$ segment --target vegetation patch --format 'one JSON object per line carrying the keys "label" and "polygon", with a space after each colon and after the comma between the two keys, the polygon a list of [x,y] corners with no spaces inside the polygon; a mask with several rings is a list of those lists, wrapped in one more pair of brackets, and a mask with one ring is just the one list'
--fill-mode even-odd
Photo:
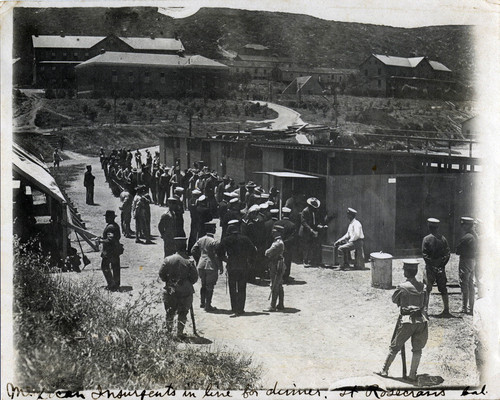
{"label": "vegetation patch", "polygon": [[67,277],[52,270],[47,257],[42,254],[36,241],[21,245],[16,239],[14,245],[14,306],[15,344],[17,351],[17,386],[40,390],[51,391],[61,388],[72,390],[90,390],[98,387],[132,389],[165,387],[169,385],[176,389],[206,388],[209,383],[213,388],[228,389],[244,388],[246,384],[255,385],[260,377],[260,369],[252,365],[251,357],[213,347],[186,346],[183,350],[162,328],[164,316],[153,312],[161,298],[160,289],[151,285],[143,287],[140,293],[118,309],[111,298],[101,292],[97,283],[90,281],[79,283],[71,282]]}

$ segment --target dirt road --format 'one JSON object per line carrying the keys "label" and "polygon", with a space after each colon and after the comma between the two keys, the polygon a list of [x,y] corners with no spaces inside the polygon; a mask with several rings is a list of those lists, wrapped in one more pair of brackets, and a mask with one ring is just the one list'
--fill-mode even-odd
{"label": "dirt road", "polygon": [[[398,312],[397,307],[391,303],[392,290],[382,290],[371,287],[371,273],[368,262],[364,271],[341,271],[337,269],[305,268],[301,265],[292,264],[293,284],[285,286],[285,311],[277,313],[263,312],[268,306],[269,286],[249,285],[247,289],[246,315],[231,319],[229,296],[226,292],[224,275],[220,277],[215,290],[213,304],[220,310],[209,314],[199,308],[199,285],[196,285],[194,308],[200,335],[214,343],[209,345],[250,353],[255,363],[263,365],[262,383],[263,387],[272,387],[277,380],[279,387],[306,387],[325,388],[334,387],[337,381],[358,376],[356,382],[373,383],[390,387],[407,385],[396,380],[379,378],[371,372],[381,370]],[[476,383],[471,316],[455,313],[458,318],[446,319],[432,318],[429,330],[429,342],[424,351],[419,373],[443,379],[442,386],[471,385]],[[164,209],[153,205],[151,211],[152,231],[156,236],[152,245],[136,244],[133,239],[122,239],[126,249],[122,259],[122,284],[128,290],[121,293],[109,293],[119,306],[131,296],[136,296],[142,284],[151,284],[159,291],[162,285],[156,280],[163,253],[161,240],[158,236],[157,223]],[[113,197],[106,183],[97,158],[80,158],[81,172],[66,191],[76,204],[89,230],[100,235],[105,224],[103,214],[107,208],[118,212],[119,200]],[[69,273],[73,279],[95,279],[105,284],[100,269],[100,254],[89,251],[88,256],[92,262],[81,274]],[[85,164],[91,164],[96,175],[95,206],[86,206],[83,179]],[[403,281],[401,260],[393,260],[393,284]],[[451,310],[457,313],[460,308],[459,288],[451,288]],[[430,314],[440,313],[442,306],[440,296],[432,295],[430,303]],[[449,281],[457,281],[457,260],[454,256],[448,267]],[[390,371],[391,375],[401,377],[401,364],[398,356]],[[163,305],[159,302],[155,311],[164,314]],[[185,213],[186,232],[189,232],[189,215]],[[412,354],[409,344],[407,350],[408,364]],[[423,272],[420,266],[419,278]],[[191,344],[183,346],[201,346]],[[190,333],[190,326],[185,330]]]}

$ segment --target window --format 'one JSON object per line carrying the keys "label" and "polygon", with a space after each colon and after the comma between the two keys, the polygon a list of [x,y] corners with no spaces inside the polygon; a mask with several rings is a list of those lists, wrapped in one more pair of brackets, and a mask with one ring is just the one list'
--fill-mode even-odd
{"label": "window", "polygon": [[149,83],[150,81],[150,75],[149,71],[145,71],[144,76],[144,81],[145,83]]}
{"label": "window", "polygon": [[342,82],[342,76],[339,76],[339,82]]}
{"label": "window", "polygon": [[166,82],[165,77],[165,73],[161,72],[160,75],[160,83],[165,84]]}
{"label": "window", "polygon": [[381,88],[381,81],[379,78],[378,83],[378,88]]}
{"label": "window", "polygon": [[134,78],[133,72],[129,72],[128,75],[128,79],[130,83],[132,83],[136,80]]}
{"label": "window", "polygon": [[64,60],[68,59],[67,58],[67,53],[65,52],[63,52],[63,56],[62,54]]}
{"label": "window", "polygon": [[53,71],[57,70],[56,69],[55,65],[54,67],[53,65],[51,69],[53,70],[51,71]]}
{"label": "window", "polygon": [[78,59],[78,53],[76,52],[73,54],[74,58],[74,59]]}
{"label": "window", "polygon": [[112,82],[114,83],[118,82],[117,70],[112,70]]}
{"label": "window", "polygon": [[378,68],[378,75],[381,75],[382,71],[381,73],[381,68]]}
{"label": "window", "polygon": [[85,52],[85,57],[88,58],[89,57],[89,53],[87,52]]}
{"label": "window", "polygon": [[44,71],[45,69],[44,65],[43,67],[42,65],[40,68],[40,71]]}
{"label": "window", "polygon": [[56,55],[56,53],[54,52],[51,53],[51,58],[54,59],[55,59]]}

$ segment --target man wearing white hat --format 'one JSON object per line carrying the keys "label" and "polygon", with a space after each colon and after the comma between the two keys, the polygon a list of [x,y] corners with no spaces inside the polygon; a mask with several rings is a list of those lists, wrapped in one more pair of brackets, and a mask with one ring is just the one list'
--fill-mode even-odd
{"label": "man wearing white hat", "polygon": [[427,220],[428,228],[430,233],[424,237],[422,244],[422,252],[424,260],[426,264],[426,272],[424,281],[427,287],[428,296],[427,297],[427,308],[430,295],[434,283],[437,283],[438,289],[442,296],[444,308],[440,316],[443,317],[450,317],[449,306],[449,301],[447,289],[447,280],[445,268],[450,258],[450,249],[446,238],[438,232],[440,221],[434,217]]}
{"label": "man wearing white hat", "polygon": [[301,211],[300,218],[301,224],[299,230],[299,236],[302,240],[303,248],[303,258],[304,266],[307,267],[319,264],[318,256],[319,252],[318,245],[319,245],[318,238],[319,233],[318,230],[319,218],[317,212],[321,204],[319,200],[313,197],[307,198],[307,206]]}
{"label": "man wearing white hat", "polygon": [[338,246],[338,250],[343,253],[344,264],[343,265],[344,268],[349,268],[350,254],[351,250],[355,250],[355,256],[354,269],[364,269],[364,260],[363,247],[364,235],[361,223],[356,219],[357,211],[352,208],[348,208],[347,212],[347,216],[350,222],[348,228],[347,233],[336,241],[333,245]]}
{"label": "man wearing white hat", "polygon": [[462,293],[462,312],[472,314],[475,300],[475,292],[474,281],[477,247],[477,237],[474,232],[474,219],[470,217],[461,217],[461,227],[464,233],[459,242],[456,249],[456,254],[460,256],[459,265],[459,280]]}
{"label": "man wearing white hat", "polygon": [[418,260],[403,260],[404,275],[407,280],[397,288],[392,297],[392,301],[400,307],[400,313],[390,346],[388,355],[380,374],[382,376],[387,376],[389,369],[397,354],[403,347],[406,341],[411,338],[412,348],[412,357],[410,371],[408,380],[413,381],[417,381],[417,370],[420,362],[422,351],[427,342],[428,336],[428,318],[426,314],[427,293],[424,283],[420,282],[415,278],[418,271]]}

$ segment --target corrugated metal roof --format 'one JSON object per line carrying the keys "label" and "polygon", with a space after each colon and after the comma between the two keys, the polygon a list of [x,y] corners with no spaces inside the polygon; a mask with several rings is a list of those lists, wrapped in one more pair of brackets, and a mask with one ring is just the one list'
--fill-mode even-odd
{"label": "corrugated metal roof", "polygon": [[106,38],[103,36],[67,36],[45,35],[40,35],[38,36],[32,36],[33,47],[36,48],[89,48]]}
{"label": "corrugated metal roof", "polygon": [[175,55],[140,53],[114,52],[105,52],[78,65],[76,68],[84,66],[99,64],[104,65],[135,65],[173,67],[181,66],[185,68],[193,68],[200,67],[218,69],[228,69],[226,65],[217,62],[199,55],[187,56],[183,57]]}
{"label": "corrugated metal roof", "polygon": [[120,39],[133,48],[139,50],[154,50],[177,51],[185,51],[184,47],[181,41],[173,38],[152,38],[130,37],[119,37]]}

